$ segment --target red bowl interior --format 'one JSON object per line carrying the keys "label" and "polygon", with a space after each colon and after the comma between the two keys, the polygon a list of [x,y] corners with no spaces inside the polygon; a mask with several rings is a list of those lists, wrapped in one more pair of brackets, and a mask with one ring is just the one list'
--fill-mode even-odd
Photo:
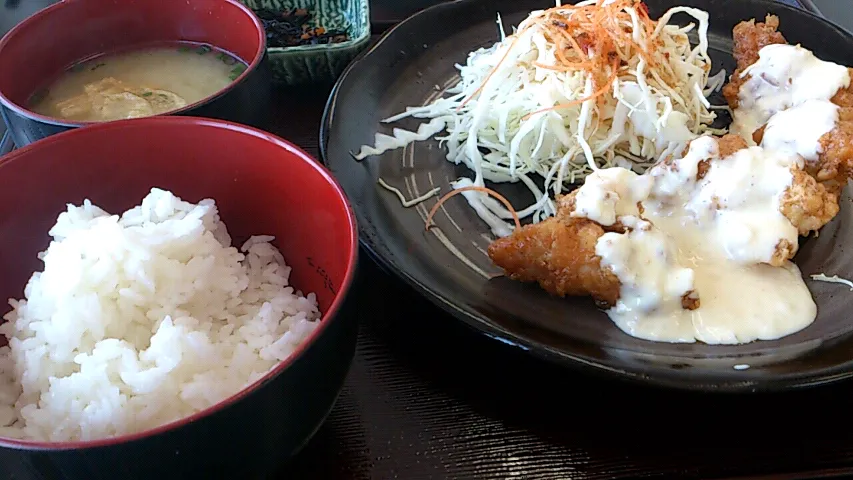
{"label": "red bowl interior", "polygon": [[[263,56],[266,44],[264,30],[256,16],[248,8],[233,0],[65,0],[38,12],[13,28],[0,41],[0,92],[0,100],[24,111],[30,96],[78,61],[104,53],[123,50],[156,43],[184,41],[210,44],[235,54],[253,67]],[[30,116],[41,117],[29,112]]]}
{"label": "red bowl interior", "polygon": [[[292,270],[290,281],[295,288],[316,293],[323,318],[321,325],[300,348],[306,348],[324,329],[323,325],[336,313],[354,276],[358,245],[355,218],[340,186],[319,163],[290,143],[263,132],[227,122],[188,117],[155,117],[113,122],[57,134],[0,158],[0,217],[0,298],[22,298],[24,288],[31,274],[44,268],[37,255],[49,245],[48,231],[69,202],[78,205],[87,199],[114,215],[138,205],[152,187],[166,188],[190,203],[213,197],[236,245],[253,235],[271,234]],[[269,374],[233,398],[178,423],[184,423],[236,400],[285,368],[289,361],[298,356],[298,351]],[[5,441],[0,442],[44,448],[51,444]],[[91,445],[128,440],[121,437],[103,442],[87,442]]]}

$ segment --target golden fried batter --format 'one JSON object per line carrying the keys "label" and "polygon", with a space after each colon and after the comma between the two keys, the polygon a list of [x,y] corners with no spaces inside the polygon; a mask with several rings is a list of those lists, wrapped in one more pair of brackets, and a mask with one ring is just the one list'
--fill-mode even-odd
{"label": "golden fried batter", "polygon": [[606,232],[601,226],[591,220],[559,215],[535,224],[526,225],[508,237],[497,239],[489,246],[488,253],[492,261],[505,271],[506,275],[513,280],[525,282],[536,282],[546,291],[557,296],[591,296],[602,307],[614,306],[619,298],[621,283],[611,270],[600,265],[601,258],[595,254],[597,241]]}
{"label": "golden fried batter", "polygon": [[[488,249],[489,258],[511,279],[524,282],[536,282],[546,291],[557,296],[592,296],[601,307],[611,307],[619,300],[621,283],[609,268],[601,265],[601,258],[595,254],[598,239],[607,232],[625,233],[625,227],[619,223],[606,227],[588,219],[571,216],[575,209],[576,191],[557,199],[557,213],[553,218],[523,227],[508,237],[495,240]],[[832,191],[800,168],[792,168],[793,182],[781,198],[780,212],[797,227],[800,234],[805,235],[822,227],[838,213],[838,191]],[[719,157],[700,161],[696,180],[702,179],[715,162],[723,161],[736,152],[748,147],[745,139],[733,134],[728,134],[718,139]],[[781,266],[795,255],[798,246],[782,238],[777,245],[773,256],[769,263],[774,266]],[[683,309],[694,309],[700,307],[697,295],[685,295],[682,299]],[[641,213],[643,205],[638,205]]]}
{"label": "golden fried batter", "polygon": [[[806,172],[826,187],[827,192],[839,195],[841,190],[853,176],[853,107],[839,107],[839,118],[834,129],[825,134],[819,139],[820,147],[817,162],[806,162]],[[766,126],[763,126],[753,133],[753,140],[757,145],[762,142]]]}
{"label": "golden fried batter", "polygon": [[793,258],[798,250],[798,245],[795,244],[786,239],[781,239],[775,247],[774,252],[768,264],[775,267],[780,267]]}
{"label": "golden fried batter", "polygon": [[[845,89],[840,89],[831,99],[832,102],[842,108],[853,107],[853,82],[851,85]],[[853,78],[853,68],[848,67],[848,74]]]}
{"label": "golden fried batter", "polygon": [[[800,235],[807,235],[811,232],[818,230],[831,220],[840,211],[838,202],[840,189],[835,191],[820,183],[807,172],[794,166],[791,171],[792,175],[792,184],[784,193],[780,201],[780,212],[797,228]],[[723,160],[740,150],[748,147],[746,141],[738,135],[732,134],[728,134],[718,139],[719,158]],[[774,266],[781,266],[796,254],[797,246],[785,240],[780,240],[769,263]],[[698,179],[702,179],[711,166],[711,160],[703,160],[699,165]]]}
{"label": "golden fried batter", "polygon": [[[718,152],[720,158],[725,158],[740,150],[748,147],[747,142],[741,137],[734,134],[727,134],[722,137],[717,138]],[[703,179],[711,167],[711,159],[706,159],[699,162],[697,168],[696,181]],[[669,157],[663,163],[673,168],[675,158]],[[681,152],[681,158],[687,155],[689,149],[689,145]]]}
{"label": "golden fried batter", "polygon": [[765,18],[765,23],[756,23],[754,19],[748,21],[744,21],[735,26],[733,30],[733,54],[739,70],[741,70],[754,63],[759,59],[759,51],[765,46],[773,44],[784,44],[788,42],[783,35],[778,31],[779,24],[779,20],[777,16],[768,14]]}
{"label": "golden fried batter", "polygon": [[[759,59],[759,52],[763,47],[773,44],[784,44],[788,43],[784,36],[778,31],[779,23],[778,17],[769,14],[763,23],[756,23],[755,20],[744,21],[735,26],[733,30],[733,53],[738,66],[731,76],[730,81],[723,89],[723,94],[732,110],[738,107],[738,98],[741,85],[750,77],[741,78],[741,73]],[[841,107],[853,107],[853,84],[847,88],[838,91],[831,101]],[[848,68],[852,76],[853,69]]]}
{"label": "golden fried batter", "polygon": [[[792,185],[786,189],[780,200],[780,212],[797,228],[799,235],[805,236],[812,232],[820,229],[835,217],[839,211],[839,192],[829,190],[825,185],[818,182],[804,170],[796,167],[791,169],[792,177]],[[781,239],[775,248],[773,256],[768,263],[773,266],[781,266],[794,257],[798,250],[798,246],[785,239]]]}
{"label": "golden fried batter", "polygon": [[[798,168],[792,168],[792,185],[786,190],[781,199],[780,212],[796,227],[801,235],[807,235],[812,231],[816,231],[832,220],[839,210],[838,200],[841,188],[834,189],[817,181],[808,170],[804,171]],[[732,134],[727,134],[718,140],[720,158],[725,158],[748,146],[745,140],[739,136]],[[791,259],[796,251],[794,246],[780,243],[777,247],[776,255],[771,263],[776,266],[782,265],[785,261]],[[710,162],[706,160],[699,163],[699,172],[698,177],[702,178],[710,167]],[[847,144],[852,151],[848,158],[853,158],[853,144]],[[760,144],[762,129],[756,132]],[[833,136],[833,132],[828,133],[825,137]],[[824,146],[824,153],[828,148]]]}
{"label": "golden fried batter", "polygon": [[[781,198],[780,211],[798,230],[800,235],[807,235],[812,231],[817,231],[834,218],[839,211],[839,191],[832,191],[806,172],[795,167],[792,171],[793,178],[792,184],[785,192]],[[793,258],[793,253],[785,259]]]}
{"label": "golden fried batter", "polygon": [[720,158],[726,158],[743,149],[748,148],[748,144],[743,138],[738,135],[732,134],[727,134],[717,139],[718,149]]}
{"label": "golden fried batter", "polygon": [[765,124],[760,127],[755,131],[753,132],[752,137],[753,141],[756,145],[760,145],[762,142],[767,125]]}
{"label": "golden fried batter", "polygon": [[[601,308],[609,308],[615,305],[620,295],[621,283],[609,267],[601,266],[601,258],[595,253],[598,239],[607,232],[625,233],[625,227],[619,223],[605,227],[589,219],[570,216],[575,207],[576,191],[557,199],[558,210],[555,216],[539,223],[524,226],[508,237],[497,239],[489,246],[488,253],[494,264],[503,269],[506,275],[513,280],[524,282],[536,282],[546,291],[555,296],[591,296]],[[682,297],[681,302],[683,309],[695,310],[701,305],[697,292],[689,291]]]}
{"label": "golden fried batter", "polygon": [[839,111],[839,119],[835,128],[824,135],[820,139],[821,151],[818,156],[818,162],[808,168],[817,180],[827,185],[830,190],[840,191],[853,176],[853,120],[849,119],[853,116],[853,107],[842,107]]}
{"label": "golden fried batter", "polygon": [[[764,23],[757,23],[753,20],[741,22],[733,28],[733,53],[738,66],[731,76],[730,81],[723,89],[723,93],[729,105],[733,109],[737,108],[740,86],[750,77],[741,78],[741,73],[759,59],[759,52],[763,47],[773,44],[787,44],[785,37],[778,31],[779,23],[778,17],[769,14]],[[832,98],[832,102],[842,108],[853,107],[853,83],[848,88],[839,90]],[[853,68],[848,68],[849,73],[853,76]]]}
{"label": "golden fried batter", "polygon": [[[819,139],[821,149],[816,162],[807,162],[805,172],[795,169],[793,183],[782,199],[781,212],[797,227],[801,236],[816,231],[832,220],[839,210],[838,200],[842,189],[853,176],[853,83],[851,86],[836,93],[830,101],[839,106],[839,119],[835,128]],[[733,29],[734,51],[737,67],[723,93],[732,109],[737,108],[740,87],[747,78],[740,78],[741,72],[759,59],[758,52],[766,45],[787,43],[785,37],[777,31],[779,24],[779,18],[768,14],[764,23],[757,23],[753,20],[742,22]],[[751,137],[759,145],[763,138],[765,127],[761,126]],[[789,259],[796,250],[793,246],[779,245],[777,253],[790,249]],[[848,70],[853,76],[853,69]]]}
{"label": "golden fried batter", "polygon": [[764,23],[756,23],[755,20],[744,21],[735,26],[733,30],[733,54],[737,63],[737,67],[731,77],[730,81],[723,89],[723,94],[732,110],[738,107],[738,96],[741,85],[749,78],[741,78],[741,72],[759,59],[759,51],[765,46],[773,44],[783,44],[788,43],[783,35],[777,31],[779,24],[778,16],[767,15]]}

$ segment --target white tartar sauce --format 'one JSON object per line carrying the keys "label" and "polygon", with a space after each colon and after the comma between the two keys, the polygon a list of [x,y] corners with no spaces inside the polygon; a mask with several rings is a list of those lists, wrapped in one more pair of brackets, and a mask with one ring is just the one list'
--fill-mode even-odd
{"label": "white tartar sauce", "polygon": [[801,104],[775,114],[767,122],[761,146],[767,149],[791,151],[799,155],[809,162],[815,162],[822,151],[820,141],[821,137],[833,129],[838,119],[838,106],[827,100],[807,100]]}
{"label": "white tartar sauce", "polygon": [[[792,182],[791,168],[802,168],[802,159],[792,152],[750,147],[721,160],[716,138],[701,137],[692,142],[686,157],[653,167],[646,175],[638,175],[619,167],[600,170],[588,177],[576,196],[575,214],[609,225],[619,222],[627,228],[626,233],[607,233],[598,240],[596,251],[603,266],[611,268],[621,283],[620,300],[606,312],[619,328],[630,335],[647,340],[669,342],[704,342],[710,344],[735,344],[782,338],[803,329],[814,321],[817,308],[797,266],[787,260],[780,268],[767,264],[781,239],[797,244],[797,229],[779,212],[780,198]],[[681,300],[686,296],[699,299],[699,307],[693,310],[685,309]],[[710,166],[702,179],[696,180],[700,162],[710,159]]]}
{"label": "white tartar sauce", "polygon": [[[750,76],[739,89],[738,108],[733,111],[734,120],[731,131],[744,137],[748,141],[752,141],[752,134],[779,112],[802,105],[811,100],[829,101],[840,89],[849,87],[851,79],[847,67],[818,59],[812,52],[798,45],[774,44],[763,47],[759,52],[759,60],[742,71],[741,77]],[[800,118],[799,125],[806,125],[810,120],[806,118]]]}

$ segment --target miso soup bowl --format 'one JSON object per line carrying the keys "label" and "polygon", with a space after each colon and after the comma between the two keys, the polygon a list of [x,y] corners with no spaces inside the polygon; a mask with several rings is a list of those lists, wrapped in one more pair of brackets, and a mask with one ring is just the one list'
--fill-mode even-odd
{"label": "miso soup bowl", "polygon": [[154,185],[166,189],[191,202],[213,197],[236,245],[254,234],[271,234],[291,269],[290,283],[298,290],[316,293],[322,316],[321,323],[296,351],[262,378],[226,400],[196,414],[152,430],[106,440],[66,443],[48,443],[0,438],[0,478],[22,480],[245,480],[261,478],[277,470],[308,441],[330,412],[350,367],[356,343],[357,321],[351,306],[345,304],[356,270],[358,243],[354,215],[340,186],[323,166],[289,143],[261,131],[228,122],[207,119],[167,116],[111,122],[62,133],[15,151],[0,159],[0,184],[15,186],[0,189],[0,298],[21,298],[29,276],[43,267],[36,254],[49,245],[48,230],[69,202],[79,205],[86,197],[111,213],[120,213],[138,204]]}
{"label": "miso soup bowl", "polygon": [[261,22],[249,8],[233,0],[65,0],[39,11],[10,30],[0,41],[0,111],[17,146],[23,146],[59,132],[96,123],[70,121],[36,114],[28,109],[29,100],[39,90],[46,87],[63,72],[80,61],[108,53],[170,42],[192,42],[211,45],[232,53],[248,64],[246,71],[224,89],[209,97],[167,114],[195,116],[228,120],[264,129],[268,120],[272,83],[272,76],[266,51],[266,36]]}

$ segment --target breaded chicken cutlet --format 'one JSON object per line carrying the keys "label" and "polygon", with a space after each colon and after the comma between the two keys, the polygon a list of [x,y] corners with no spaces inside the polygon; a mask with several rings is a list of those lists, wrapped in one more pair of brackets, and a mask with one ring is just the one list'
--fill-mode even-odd
{"label": "breaded chicken cutlet", "polygon": [[[601,258],[595,254],[597,241],[607,230],[601,225],[589,219],[573,217],[575,191],[558,199],[558,207],[556,215],[541,222],[524,226],[508,237],[497,239],[489,245],[488,253],[493,263],[502,268],[509,278],[523,282],[536,282],[545,290],[554,296],[590,296],[602,307],[614,306],[619,297],[620,281],[611,270],[601,266]],[[612,231],[623,231],[620,226],[607,227]]]}
{"label": "breaded chicken cutlet", "polygon": [[787,44],[785,37],[778,31],[779,21],[778,17],[769,14],[763,23],[756,23],[754,19],[741,22],[733,28],[733,55],[736,61],[736,68],[731,77],[729,83],[723,87],[723,94],[732,110],[738,108],[740,88],[747,79],[740,76],[745,69],[759,60],[759,52],[763,47],[773,44]]}
{"label": "breaded chicken cutlet", "polygon": [[[819,139],[820,149],[817,162],[806,162],[806,172],[813,177],[830,191],[838,195],[844,187],[853,176],[853,107],[839,107],[838,114],[838,119],[834,128]],[[763,126],[753,133],[753,141],[757,144],[761,144],[767,126]]]}
{"label": "breaded chicken cutlet", "polygon": [[[723,94],[732,110],[737,108],[740,88],[750,76],[741,77],[742,72],[751,65],[759,60],[759,52],[763,47],[774,44],[789,44],[781,32],[778,32],[779,24],[779,18],[773,15],[768,15],[763,23],[752,20],[741,22],[733,28],[733,55],[736,61],[736,69],[731,76],[730,82],[723,87]],[[850,86],[837,92],[831,101],[840,107],[853,107],[853,84]],[[848,67],[848,71],[853,75],[853,69]]]}
{"label": "breaded chicken cutlet", "polygon": [[[803,170],[798,168],[792,168],[791,172],[793,177],[791,186],[786,190],[780,201],[780,211],[798,230],[800,235],[805,236],[812,232],[820,229],[835,217],[839,210],[839,191],[829,189]],[[742,137],[732,134],[728,134],[718,139],[719,157],[723,160],[740,150],[748,147],[747,143]],[[771,265],[777,266],[792,258],[796,250],[794,245],[779,245]],[[698,179],[702,179],[712,164],[706,160],[699,163]]]}
{"label": "breaded chicken cutlet", "polygon": [[[841,190],[853,176],[853,81],[848,87],[839,89],[829,101],[839,107],[836,126],[819,139],[820,148],[817,162],[807,162],[807,172],[830,191],[839,195]],[[779,18],[768,14],[764,23],[757,23],[753,20],[741,22],[733,30],[733,51],[737,66],[729,82],[723,89],[723,94],[732,110],[738,109],[741,86],[749,80],[750,75],[742,76],[743,71],[759,60],[759,51],[766,46],[776,44],[789,44],[782,33],[778,32]],[[756,143],[760,145],[766,125],[756,130],[752,136]],[[853,68],[848,68],[848,72],[853,79]],[[825,224],[828,220],[817,223]]]}
{"label": "breaded chicken cutlet", "polygon": [[[597,241],[607,232],[624,233],[628,230],[619,222],[606,226],[584,217],[574,215],[578,189],[557,199],[558,208],[555,216],[539,223],[526,225],[509,236],[495,240],[489,247],[488,253],[493,263],[502,269],[509,278],[523,282],[535,282],[552,295],[561,296],[590,296],[602,307],[612,307],[619,299],[621,283],[611,270],[601,264],[602,260],[596,253]],[[820,228],[838,213],[838,196],[819,183],[814,178],[798,168],[792,168],[792,182],[780,199],[780,212],[803,234]],[[729,134],[717,139],[718,156],[698,161],[696,181],[702,180],[716,162],[723,162],[737,152],[748,147],[744,139],[736,135]],[[796,254],[798,245],[782,238],[776,245],[776,249],[767,263],[774,266],[781,266]],[[700,300],[693,295],[682,297],[682,306],[686,309],[698,308]],[[660,168],[668,168],[666,161]],[[641,214],[643,205],[638,205]]]}

